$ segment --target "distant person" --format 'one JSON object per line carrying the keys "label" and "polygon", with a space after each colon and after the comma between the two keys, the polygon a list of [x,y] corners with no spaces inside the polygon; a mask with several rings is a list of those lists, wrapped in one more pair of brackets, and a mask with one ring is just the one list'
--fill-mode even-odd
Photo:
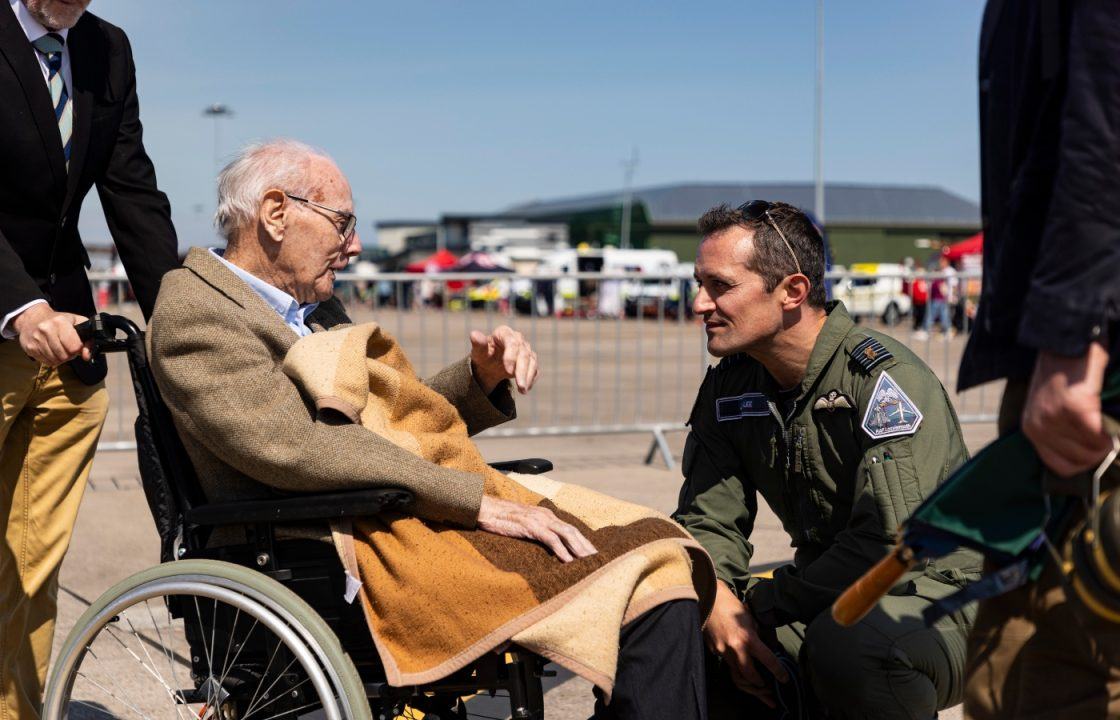
{"label": "distant person", "polygon": [[928,338],[927,323],[927,313],[929,297],[929,281],[923,277],[914,277],[909,280],[908,292],[912,302],[912,322],[913,340],[924,340]]}
{"label": "distant person", "polygon": [[[960,391],[997,379],[1007,379],[998,419],[1001,434],[1021,427],[1050,471],[1063,479],[1095,469],[1112,446],[1103,428],[1100,395],[1107,368],[1116,366],[1120,339],[1120,64],[1120,8],[1114,0],[1076,0],[1069,2],[1010,2],[991,0],[986,7],[980,38],[979,77],[982,217],[984,221],[983,281],[976,323],[960,365]],[[974,632],[970,638],[965,714],[978,720],[1006,718],[1070,719],[1120,717],[1120,624],[1100,617],[1068,594],[1061,567],[1050,562],[1037,582],[981,602]],[[1051,492],[1076,494],[1079,509],[1085,496],[1072,488],[1079,483],[1057,482],[1046,485]],[[1116,467],[1103,478],[1105,492],[1118,485]]]}
{"label": "distant person", "polygon": [[939,326],[943,335],[949,335],[952,329],[952,317],[951,308],[956,304],[957,284],[956,272],[948,258],[943,254],[938,257],[938,270],[939,276],[934,279],[931,285],[930,296],[930,317],[924,326],[928,333],[931,324]]}
{"label": "distant person", "polygon": [[143,146],[132,53],[124,31],[85,11],[90,0],[8,0],[8,9],[0,8],[0,295],[0,391],[4,409],[0,425],[0,692],[0,718],[37,718],[54,634],[59,567],[67,548],[108,405],[104,360],[93,363],[73,327],[96,311],[86,270],[89,261],[78,230],[83,200],[95,184],[112,237],[146,318],[151,313],[162,274],[177,265],[177,243],[166,196],[158,190],[154,170]]}
{"label": "distant person", "polygon": [[[683,459],[684,482],[675,516],[714,557],[719,580],[715,605],[704,630],[710,657],[708,692],[711,718],[933,718],[937,711],[960,702],[964,671],[964,644],[971,620],[970,610],[925,626],[921,611],[979,575],[979,558],[963,550],[908,574],[864,620],[846,629],[833,622],[829,607],[848,586],[891,551],[899,525],[967,456],[957,417],[938,379],[918,357],[887,335],[855,325],[842,303],[824,300],[824,247],[818,232],[802,212],[788,204],[754,201],[735,210],[719,205],[699,219],[700,243],[694,271],[699,285],[693,312],[704,317],[708,352],[722,360],[707,372],[693,408]],[[752,569],[752,534],[761,497],[779,518],[794,547],[794,561],[775,570],[772,579],[758,577]]]}

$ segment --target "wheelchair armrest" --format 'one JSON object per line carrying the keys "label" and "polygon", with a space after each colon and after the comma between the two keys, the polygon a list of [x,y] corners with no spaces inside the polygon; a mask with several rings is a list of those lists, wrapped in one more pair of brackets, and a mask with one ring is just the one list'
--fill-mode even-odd
{"label": "wheelchair armrest", "polygon": [[208,504],[194,507],[184,514],[185,522],[197,526],[238,525],[261,523],[319,520],[375,515],[387,510],[399,510],[411,503],[413,496],[409,491],[392,487],[317,495],[305,495],[273,499]]}
{"label": "wheelchair armrest", "polygon": [[554,467],[552,462],[546,459],[538,458],[528,458],[526,459],[513,460],[488,463],[491,467],[501,472],[514,472],[526,474],[539,474],[551,471]]}

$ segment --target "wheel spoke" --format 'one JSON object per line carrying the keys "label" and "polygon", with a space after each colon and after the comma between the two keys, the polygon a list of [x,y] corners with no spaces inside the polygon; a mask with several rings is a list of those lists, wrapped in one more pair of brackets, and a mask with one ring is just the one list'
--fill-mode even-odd
{"label": "wheel spoke", "polygon": [[[236,612],[226,645],[226,649],[225,656],[223,660],[221,677],[218,683],[219,687],[224,686],[229,671],[232,666],[229,661],[230,650],[236,637],[236,630],[241,612],[239,607]],[[234,657],[233,662],[234,666],[244,644],[242,643]]]}
{"label": "wheel spoke", "polygon": [[279,650],[279,642],[274,647],[268,663],[267,664],[259,679],[248,708],[245,713],[246,716],[257,703],[264,681],[268,674],[276,657]]}
{"label": "wheel spoke", "polygon": [[[281,672],[280,671],[261,697],[261,699],[270,694],[276,685],[298,660],[294,657]],[[261,708],[255,708],[257,700],[255,698],[253,703],[251,703],[249,709],[248,708],[240,720],[246,720],[256,710]],[[276,696],[260,707],[266,707],[274,702],[280,696]],[[262,682],[267,673],[267,668],[265,674],[261,676]],[[269,665],[271,666],[271,660]],[[306,679],[299,684],[307,680]]]}
{"label": "wheel spoke", "polygon": [[[170,647],[165,643],[158,623],[155,618],[151,608],[150,600],[145,600],[144,604],[158,639],[160,645],[163,650],[168,662],[171,681],[181,688],[182,686],[178,679],[176,671],[176,666],[174,661],[175,655]],[[164,603],[168,619],[168,633],[170,638],[172,621],[170,610]],[[178,695],[182,697],[181,690]]]}
{"label": "wheel spoke", "polygon": [[311,702],[294,709],[284,711],[262,719],[263,720],[272,720],[288,713],[298,713],[299,711],[315,707],[322,703]]}
{"label": "wheel spoke", "polygon": [[150,675],[157,680],[170,697],[176,708],[181,713],[181,708],[176,699],[178,691],[171,688],[154,667],[150,667],[117,635],[120,631],[112,626],[106,626],[109,636],[116,640],[125,651],[129,655]]}
{"label": "wheel spoke", "polygon": [[182,718],[182,704],[180,700],[186,700],[182,696],[180,689],[171,687],[159,671],[155,662],[148,651],[144,640],[136,630],[131,619],[127,618],[128,625],[145,655],[150,665],[150,672],[153,674],[168,693],[176,708],[177,715]]}
{"label": "wheel spoke", "polygon": [[[193,599],[201,638],[204,648],[204,653],[206,660],[206,670],[209,675],[213,675],[212,657],[210,649],[207,643],[205,629],[201,616],[201,613],[197,595]],[[213,706],[213,698],[214,687],[212,683],[207,684],[207,706]]]}
{"label": "wheel spoke", "polygon": [[[285,688],[284,694],[278,694],[266,703],[256,708],[252,708],[244,714],[240,720],[246,720],[254,713],[258,712],[280,700],[287,693],[295,690],[309,681],[309,677],[305,677],[304,679],[289,688]],[[271,692],[271,687],[265,692],[267,693]],[[279,680],[282,674],[276,679]],[[274,680],[273,686],[276,685]]]}
{"label": "wheel spoke", "polygon": [[133,705],[119,697],[114,693],[96,681],[86,675],[78,670],[77,675],[115,700],[129,709],[133,711],[136,715],[145,720],[151,720],[148,716]]}

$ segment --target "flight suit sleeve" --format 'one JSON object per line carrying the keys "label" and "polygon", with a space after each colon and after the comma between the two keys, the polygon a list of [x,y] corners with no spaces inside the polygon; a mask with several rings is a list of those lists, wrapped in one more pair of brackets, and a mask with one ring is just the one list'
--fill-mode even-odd
{"label": "flight suit sleeve", "polygon": [[777,627],[793,621],[810,622],[833,603],[840,593],[891,550],[899,527],[921,503],[967,456],[957,418],[939,381],[926,367],[907,363],[897,363],[868,379],[858,399],[859,419],[863,419],[876,391],[878,375],[886,372],[923,416],[912,433],[894,427],[896,434],[874,437],[862,424],[857,427],[862,455],[855,472],[853,508],[847,526],[836,535],[834,543],[810,564],[802,568],[787,566],[776,570],[772,581],[757,582],[747,595],[750,606],[758,621]]}
{"label": "flight suit sleeve", "polygon": [[[687,438],[682,461],[684,480],[674,518],[691,534],[712,557],[718,578],[730,586],[740,598],[744,596],[750,576],[749,568],[754,546],[749,541],[757,511],[757,492],[738,467],[733,450],[714,419],[714,393],[710,393],[710,383],[706,381],[702,387],[690,421],[691,430]],[[708,417],[710,407],[713,417]]]}

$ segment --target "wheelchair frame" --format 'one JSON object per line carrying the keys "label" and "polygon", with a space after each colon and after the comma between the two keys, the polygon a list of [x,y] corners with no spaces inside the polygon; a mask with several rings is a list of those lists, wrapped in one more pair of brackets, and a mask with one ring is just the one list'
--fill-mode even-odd
{"label": "wheelchair frame", "polygon": [[[80,663],[89,641],[126,600],[158,596],[162,589],[187,587],[224,602],[243,603],[264,609],[262,617],[277,617],[294,629],[297,648],[306,648],[326,670],[325,675],[339,689],[340,708],[323,707],[328,719],[371,719],[372,699],[379,707],[378,718],[390,718],[408,700],[430,707],[445,703],[452,716],[463,711],[459,696],[508,691],[512,719],[537,720],[544,717],[542,677],[550,676],[543,659],[518,650],[487,656],[435,684],[397,688],[387,684],[360,606],[343,601],[345,577],[332,545],[315,540],[288,540],[277,537],[277,526],[368,515],[406,508],[413,498],[406,489],[386,488],[224,503],[208,503],[150,372],[142,329],[124,316],[100,314],[78,327],[80,336],[93,342],[96,353],[125,352],[139,407],[136,429],[142,484],[161,539],[161,564],[124,580],[104,593],[75,624],[52,671],[45,694],[43,718],[53,720],[66,715],[76,663]],[[245,526],[249,543],[208,549],[210,533],[217,526]],[[528,459],[491,464],[504,472],[541,473],[553,468],[549,460]],[[201,692],[202,681],[194,689],[180,690],[180,698]],[[323,678],[311,678],[323,698]],[[364,695],[365,707],[353,700],[352,695]],[[163,598],[174,615],[168,595]],[[197,665],[197,647],[191,650]]]}

